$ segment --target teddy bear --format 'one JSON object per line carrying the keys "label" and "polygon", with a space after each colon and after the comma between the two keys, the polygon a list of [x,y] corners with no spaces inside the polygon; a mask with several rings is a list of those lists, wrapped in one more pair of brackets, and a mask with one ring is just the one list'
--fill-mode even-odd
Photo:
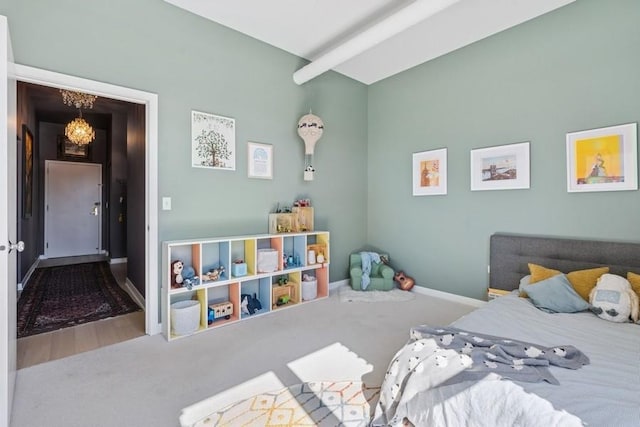
{"label": "teddy bear", "polygon": [[171,284],[172,288],[178,288],[182,287],[183,281],[184,281],[182,273],[184,268],[184,264],[181,260],[177,260],[171,263],[171,274],[172,272],[171,280]]}
{"label": "teddy bear", "polygon": [[633,290],[628,280],[623,277],[613,274],[606,274],[602,275],[598,280],[596,285],[589,294],[589,301],[592,306],[591,310],[598,316],[603,319],[615,322],[628,322],[630,317],[634,322],[638,322],[640,307],[640,302],[637,295]]}

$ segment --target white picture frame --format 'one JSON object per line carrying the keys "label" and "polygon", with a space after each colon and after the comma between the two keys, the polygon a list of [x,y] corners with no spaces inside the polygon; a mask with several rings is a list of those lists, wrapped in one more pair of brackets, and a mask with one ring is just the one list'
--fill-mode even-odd
{"label": "white picture frame", "polygon": [[234,171],[236,167],[235,124],[235,119],[231,118],[198,111],[192,111],[191,116],[191,138],[192,150],[191,161],[192,167]]}
{"label": "white picture frame", "polygon": [[638,190],[637,165],[637,123],[630,123],[615,126],[567,133],[566,138],[567,160],[567,192],[573,192]]}
{"label": "white picture frame", "polygon": [[413,153],[412,158],[412,170],[413,196],[443,195],[447,195],[447,148],[439,149]]}
{"label": "white picture frame", "polygon": [[248,160],[248,178],[265,179],[273,179],[273,145],[269,144],[254,142],[248,142],[247,158]]}
{"label": "white picture frame", "polygon": [[470,150],[470,185],[471,191],[495,190],[530,189],[530,142],[525,142]]}

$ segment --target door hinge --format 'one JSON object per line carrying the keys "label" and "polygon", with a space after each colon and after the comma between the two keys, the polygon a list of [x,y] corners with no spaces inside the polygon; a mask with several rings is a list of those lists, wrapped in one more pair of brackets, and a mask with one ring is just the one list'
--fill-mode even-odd
{"label": "door hinge", "polygon": [[48,250],[49,244],[48,246],[48,242],[46,242],[46,247]]}

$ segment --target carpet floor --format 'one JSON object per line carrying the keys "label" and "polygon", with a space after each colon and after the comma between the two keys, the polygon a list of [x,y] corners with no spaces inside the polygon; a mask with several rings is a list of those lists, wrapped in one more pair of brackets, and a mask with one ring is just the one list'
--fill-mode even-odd
{"label": "carpet floor", "polygon": [[107,262],[92,262],[88,263],[41,268],[36,269],[22,293],[18,302],[17,313],[17,334],[18,338],[34,335],[128,313],[141,309],[117,283]]}

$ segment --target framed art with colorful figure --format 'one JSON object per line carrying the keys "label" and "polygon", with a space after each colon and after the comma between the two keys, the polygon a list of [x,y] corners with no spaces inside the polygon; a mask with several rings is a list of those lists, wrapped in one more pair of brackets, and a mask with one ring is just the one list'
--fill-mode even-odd
{"label": "framed art with colorful figure", "polygon": [[471,191],[486,190],[530,189],[530,146],[529,142],[518,143],[471,150],[470,168],[471,178]]}
{"label": "framed art with colorful figure", "polygon": [[447,148],[433,150],[413,153],[412,160],[413,196],[435,195],[447,195]]}
{"label": "framed art with colorful figure", "polygon": [[567,192],[619,191],[624,190],[638,190],[637,169],[637,123],[624,124],[596,129],[567,133],[566,138],[567,162]]}

